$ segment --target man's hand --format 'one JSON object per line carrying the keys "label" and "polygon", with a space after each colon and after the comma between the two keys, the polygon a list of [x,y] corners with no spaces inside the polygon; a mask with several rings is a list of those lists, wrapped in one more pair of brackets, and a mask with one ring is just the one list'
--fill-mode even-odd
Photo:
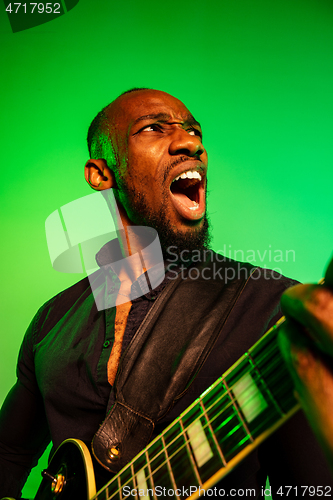
{"label": "man's hand", "polygon": [[333,471],[333,258],[326,272],[324,285],[296,285],[284,293],[281,299],[281,306],[288,320],[282,325],[279,339],[280,348],[294,379],[296,391],[296,396],[299,400],[316,435],[326,454]]}

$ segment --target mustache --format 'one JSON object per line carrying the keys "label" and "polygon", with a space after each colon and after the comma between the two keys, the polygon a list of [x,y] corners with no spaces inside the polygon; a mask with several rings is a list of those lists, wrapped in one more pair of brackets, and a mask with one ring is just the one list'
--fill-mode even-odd
{"label": "mustache", "polygon": [[198,161],[201,162],[201,160],[198,156],[191,157],[184,155],[178,157],[169,163],[166,167],[164,171],[163,178],[164,176],[164,182],[165,182],[171,170],[178,165],[186,161],[194,161],[197,163]]}

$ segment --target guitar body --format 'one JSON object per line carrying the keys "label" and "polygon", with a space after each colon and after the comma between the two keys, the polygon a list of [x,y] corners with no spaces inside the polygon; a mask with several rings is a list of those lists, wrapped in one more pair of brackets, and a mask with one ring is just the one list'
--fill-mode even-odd
{"label": "guitar body", "polygon": [[59,446],[52,458],[46,471],[57,480],[53,482],[51,477],[44,477],[35,497],[35,500],[53,500],[56,498],[61,498],[61,500],[71,500],[75,499],[82,500],[89,500],[95,495],[96,491],[95,479],[94,474],[91,456],[87,447],[82,441],[74,439],[68,439]]}
{"label": "guitar body", "polygon": [[[95,479],[92,461],[90,453],[87,447],[82,441],[75,439],[67,439],[57,449],[48,465],[47,469],[43,472],[44,478],[41,483],[34,500],[54,500],[58,498],[62,500],[90,500],[96,493],[96,488]],[[0,500],[16,500],[11,497],[5,497]]]}

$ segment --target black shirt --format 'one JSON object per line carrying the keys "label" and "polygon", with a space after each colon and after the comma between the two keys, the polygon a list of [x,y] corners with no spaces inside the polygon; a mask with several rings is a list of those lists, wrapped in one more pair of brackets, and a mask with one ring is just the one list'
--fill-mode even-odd
{"label": "black shirt", "polygon": [[[27,330],[20,352],[17,372],[18,380],[3,406],[0,416],[0,464],[2,465],[0,495],[17,495],[31,467],[44,450],[51,438],[55,448],[65,439],[75,437],[89,444],[112,403],[107,376],[107,365],[114,338],[115,308],[97,310],[88,277],[48,301],[38,312]],[[232,311],[223,332],[198,375],[187,392],[155,428],[157,434],[177,416],[239,358],[280,317],[279,300],[283,291],[295,282],[268,270],[258,269],[245,289]],[[268,473],[275,488],[289,484],[328,485],[332,482],[324,459],[301,414],[299,414],[222,482],[228,487],[255,487],[259,495]],[[158,288],[133,300],[125,332],[123,350],[127,346],[157,296],[175,275],[175,271],[170,271]],[[194,303],[183,304],[184,318],[196,307]],[[213,257],[219,262],[219,255]]]}

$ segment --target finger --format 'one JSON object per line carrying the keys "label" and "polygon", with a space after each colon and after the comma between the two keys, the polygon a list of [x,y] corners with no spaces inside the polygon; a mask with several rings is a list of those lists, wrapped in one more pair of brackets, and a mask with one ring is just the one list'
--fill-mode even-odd
{"label": "finger", "polygon": [[305,412],[311,425],[330,461],[333,467],[333,375],[331,370],[324,359],[317,353],[302,345],[303,339],[295,325],[287,321],[280,327],[279,331],[278,342],[292,376],[296,390],[296,396]]}
{"label": "finger", "polygon": [[279,327],[278,344],[283,356],[290,371],[294,382],[295,388],[299,396],[304,391],[302,380],[307,377],[307,373],[309,373],[314,363],[314,357],[308,345],[309,341],[306,336],[303,335],[300,330],[301,327],[297,326],[288,320]]}
{"label": "finger", "polygon": [[333,291],[326,286],[322,285],[296,285],[285,292],[281,298],[281,306],[283,311],[286,316],[301,324],[306,329],[302,332],[310,337],[319,349],[333,356]]}

